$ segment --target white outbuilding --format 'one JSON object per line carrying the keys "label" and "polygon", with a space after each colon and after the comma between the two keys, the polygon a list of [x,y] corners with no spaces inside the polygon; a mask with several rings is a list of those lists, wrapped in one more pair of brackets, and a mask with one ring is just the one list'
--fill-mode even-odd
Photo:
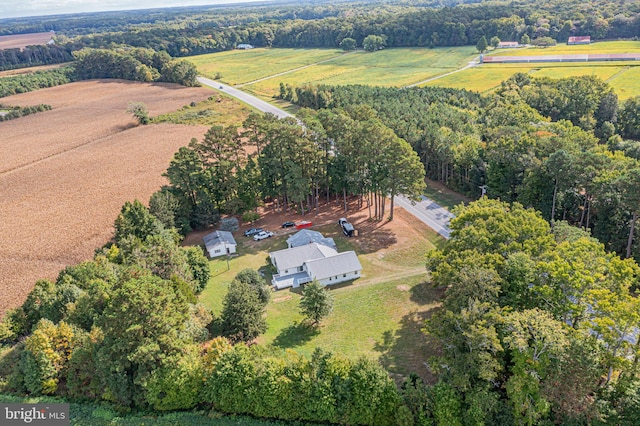
{"label": "white outbuilding", "polygon": [[231,232],[225,231],[215,231],[203,237],[203,239],[210,258],[236,253],[237,244]]}

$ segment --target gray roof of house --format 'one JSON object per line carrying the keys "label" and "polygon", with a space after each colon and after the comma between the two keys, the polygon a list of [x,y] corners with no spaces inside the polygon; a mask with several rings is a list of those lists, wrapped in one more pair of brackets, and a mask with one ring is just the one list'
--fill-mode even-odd
{"label": "gray roof of house", "polygon": [[303,246],[295,247],[269,253],[272,261],[279,271],[287,270],[293,267],[297,267],[301,266],[307,261],[315,259],[319,259],[330,256],[335,256],[337,251],[329,247],[316,243],[312,243]]}
{"label": "gray roof of house", "polygon": [[289,237],[287,240],[288,245],[292,247],[296,247],[306,245],[314,242],[331,248],[336,249],[335,241],[331,238],[325,238],[320,232],[312,230],[307,229],[303,229]]}
{"label": "gray roof of house", "polygon": [[231,232],[225,231],[215,231],[203,237],[203,239],[207,248],[216,246],[222,243],[237,245],[237,244]]}
{"label": "gray roof of house", "polygon": [[356,271],[362,270],[362,267],[354,251],[348,251],[329,257],[306,261],[308,271],[310,276],[316,279],[321,280],[332,276],[336,276]]}

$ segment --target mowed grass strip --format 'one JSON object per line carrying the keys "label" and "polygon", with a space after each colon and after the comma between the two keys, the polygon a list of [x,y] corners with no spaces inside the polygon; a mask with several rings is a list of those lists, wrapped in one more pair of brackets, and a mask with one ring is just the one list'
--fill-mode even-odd
{"label": "mowed grass strip", "polygon": [[551,55],[578,54],[595,54],[618,53],[640,53],[640,41],[603,41],[585,45],[568,45],[565,43],[560,43],[555,46],[542,48],[538,47],[533,47],[510,49],[498,49],[488,52],[485,56],[528,56]]}
{"label": "mowed grass strip", "polygon": [[185,58],[193,63],[197,68],[199,73],[213,79],[218,73],[222,76],[221,81],[231,85],[242,84],[279,73],[288,71],[343,55],[342,51],[335,49],[275,49],[258,48],[249,50],[236,50],[189,57]]}

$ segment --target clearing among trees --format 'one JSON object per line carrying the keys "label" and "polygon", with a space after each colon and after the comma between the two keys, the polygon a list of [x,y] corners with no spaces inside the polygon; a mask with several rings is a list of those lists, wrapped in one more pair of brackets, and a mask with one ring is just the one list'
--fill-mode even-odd
{"label": "clearing among trees", "polygon": [[80,82],[3,98],[3,104],[26,106],[44,103],[52,106],[53,110],[2,123],[2,142],[0,146],[0,186],[1,190],[0,219],[0,283],[4,293],[0,301],[0,314],[21,303],[38,278],[55,278],[62,268],[91,257],[95,249],[106,243],[113,233],[113,222],[125,201],[137,198],[145,202],[165,181],[162,175],[175,151],[194,137],[200,139],[208,127],[171,124],[139,126],[131,115],[126,113],[127,103],[132,100],[145,103],[152,116],[170,112],[190,103],[207,99],[213,92],[203,88],[186,88],[173,84],[151,84],[109,80],[95,80]]}

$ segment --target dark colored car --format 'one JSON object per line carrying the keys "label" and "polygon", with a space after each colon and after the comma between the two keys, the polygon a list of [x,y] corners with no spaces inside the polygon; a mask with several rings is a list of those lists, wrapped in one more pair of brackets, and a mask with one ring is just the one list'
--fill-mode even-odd
{"label": "dark colored car", "polygon": [[250,228],[244,232],[244,235],[248,237],[259,233],[260,232],[264,231],[263,230],[262,228]]}
{"label": "dark colored car", "polygon": [[282,223],[282,228],[287,228],[296,226],[295,225],[295,223],[290,221],[289,221]]}

